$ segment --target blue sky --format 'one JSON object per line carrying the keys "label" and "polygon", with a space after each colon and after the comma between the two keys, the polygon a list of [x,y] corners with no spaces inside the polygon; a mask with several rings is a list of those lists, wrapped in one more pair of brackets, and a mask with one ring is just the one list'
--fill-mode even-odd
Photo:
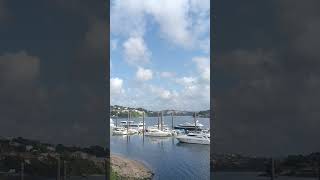
{"label": "blue sky", "polygon": [[176,1],[164,0],[160,1],[154,0],[113,0],[111,4],[111,23],[110,27],[111,31],[110,39],[111,49],[111,77],[110,82],[111,90],[111,105],[121,105],[135,107],[142,107],[153,110],[169,109],[186,110],[200,110],[209,109],[210,105],[210,64],[209,43],[210,45],[209,29],[210,23],[209,14],[210,0],[174,0]]}

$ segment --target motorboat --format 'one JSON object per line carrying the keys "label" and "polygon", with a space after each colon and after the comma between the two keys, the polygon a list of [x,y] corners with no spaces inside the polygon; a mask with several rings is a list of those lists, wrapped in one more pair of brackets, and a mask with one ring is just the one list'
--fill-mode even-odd
{"label": "motorboat", "polygon": [[114,128],[112,133],[114,134],[112,135],[126,135],[127,133],[126,129],[122,127],[116,127]]}
{"label": "motorboat", "polygon": [[167,137],[172,136],[172,132],[167,130],[160,130],[156,128],[148,128],[147,130],[146,128],[145,134],[144,132],[145,136],[161,137]]}
{"label": "motorboat", "polygon": [[136,129],[138,131],[142,131],[144,126],[146,125],[142,122],[136,123],[133,121],[121,121],[120,124],[122,127],[127,128],[129,125],[129,129]]}
{"label": "motorboat", "polygon": [[176,138],[179,142],[184,143],[196,144],[200,144],[209,145],[210,143],[210,137],[208,137],[206,133],[202,133],[202,132],[200,133],[192,133],[184,134],[176,136]]}
{"label": "motorboat", "polygon": [[196,130],[200,130],[202,129],[204,125],[198,122],[200,121],[196,120],[196,123],[184,122],[186,123],[180,124],[174,127],[174,129],[180,129],[192,131]]}
{"label": "motorboat", "polygon": [[205,129],[200,132],[207,134],[205,135],[209,136],[207,137],[210,138],[210,129]]}
{"label": "motorboat", "polygon": [[127,129],[123,127],[115,127],[113,130],[113,135],[132,135],[138,133],[138,130],[129,128],[130,129]]}

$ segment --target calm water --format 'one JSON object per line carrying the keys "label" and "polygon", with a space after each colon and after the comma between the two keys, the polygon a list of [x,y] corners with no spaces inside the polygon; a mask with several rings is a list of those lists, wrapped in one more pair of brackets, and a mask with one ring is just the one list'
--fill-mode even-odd
{"label": "calm water", "polygon": [[[152,169],[155,174],[154,179],[173,180],[179,179],[188,180],[210,180],[210,175],[209,158],[210,148],[208,145],[184,144],[179,143],[175,138],[171,137],[160,138],[158,137],[150,137],[139,135],[134,135],[132,136],[111,136],[110,144],[111,146],[111,152],[114,154],[119,154],[132,159],[139,160],[143,162]],[[174,117],[174,123],[178,124],[186,122],[193,122],[193,117]],[[145,119],[147,126],[157,124],[157,118],[149,117]],[[199,122],[209,128],[209,118],[198,118]],[[171,117],[164,117],[164,122],[171,128]],[[135,119],[135,121],[142,120],[140,119]],[[127,119],[118,119],[122,121]]]}
{"label": "calm water", "polygon": [[[212,178],[214,180],[270,180],[270,178],[266,177],[259,177],[258,174],[260,173],[248,173],[230,172],[217,172],[216,174],[215,172]],[[274,180],[316,180],[316,178],[308,178],[290,177],[278,177]]]}

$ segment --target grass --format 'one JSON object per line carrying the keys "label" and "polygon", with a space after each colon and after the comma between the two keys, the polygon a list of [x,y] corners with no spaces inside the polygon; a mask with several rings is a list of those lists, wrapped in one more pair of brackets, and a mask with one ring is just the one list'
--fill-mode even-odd
{"label": "grass", "polygon": [[118,180],[119,178],[119,177],[116,172],[112,171],[111,170],[111,175],[110,180]]}

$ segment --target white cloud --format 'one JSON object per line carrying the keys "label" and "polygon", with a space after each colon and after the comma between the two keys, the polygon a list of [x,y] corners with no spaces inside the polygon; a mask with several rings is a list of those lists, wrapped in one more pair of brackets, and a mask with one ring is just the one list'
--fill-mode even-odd
{"label": "white cloud", "polygon": [[131,36],[143,36],[146,31],[147,20],[146,16],[148,15],[152,17],[154,21],[159,25],[161,36],[170,42],[183,47],[190,48],[190,47],[197,48],[203,46],[204,40],[208,38],[209,34],[210,22],[209,14],[210,8],[210,0],[166,0],[147,0],[149,1],[141,0],[115,0],[112,2],[111,13],[111,33],[115,34],[119,34],[130,37]]}
{"label": "white cloud", "polygon": [[124,93],[123,84],[123,80],[119,78],[111,78],[110,81],[110,91],[111,97],[113,97],[117,95],[120,95]]}
{"label": "white cloud", "polygon": [[195,62],[199,73],[200,73],[202,78],[205,80],[210,81],[210,59],[207,57],[195,57],[191,60],[194,62]]}
{"label": "white cloud", "polygon": [[197,82],[197,79],[194,77],[183,77],[182,78],[178,78],[177,77],[176,82],[181,85],[188,87],[186,86],[191,86]]}
{"label": "white cloud", "polygon": [[124,53],[126,60],[129,64],[136,65],[148,63],[150,60],[151,53],[148,49],[142,37],[130,37],[127,41],[123,43]]}
{"label": "white cloud", "polygon": [[110,25],[111,33],[114,34],[119,35],[123,35],[128,37],[133,36],[142,36],[145,32],[146,21],[145,20],[144,8],[142,4],[144,2],[140,0],[113,0],[111,3],[111,14],[110,21],[111,27]]}
{"label": "white cloud", "polygon": [[171,72],[167,72],[165,71],[160,73],[160,77],[165,78],[171,78],[175,76],[175,73]]}
{"label": "white cloud", "polygon": [[111,49],[112,51],[117,49],[118,41],[119,40],[113,39],[112,38],[110,45],[111,45]]}
{"label": "white cloud", "polygon": [[151,80],[153,78],[153,74],[152,70],[148,69],[145,69],[141,67],[138,67],[138,69],[136,73],[136,79],[140,81],[144,81]]}
{"label": "white cloud", "polygon": [[167,100],[171,98],[172,98],[172,93],[170,91],[163,88],[151,85],[149,85],[149,88],[151,92],[152,93],[161,99],[163,99]]}

